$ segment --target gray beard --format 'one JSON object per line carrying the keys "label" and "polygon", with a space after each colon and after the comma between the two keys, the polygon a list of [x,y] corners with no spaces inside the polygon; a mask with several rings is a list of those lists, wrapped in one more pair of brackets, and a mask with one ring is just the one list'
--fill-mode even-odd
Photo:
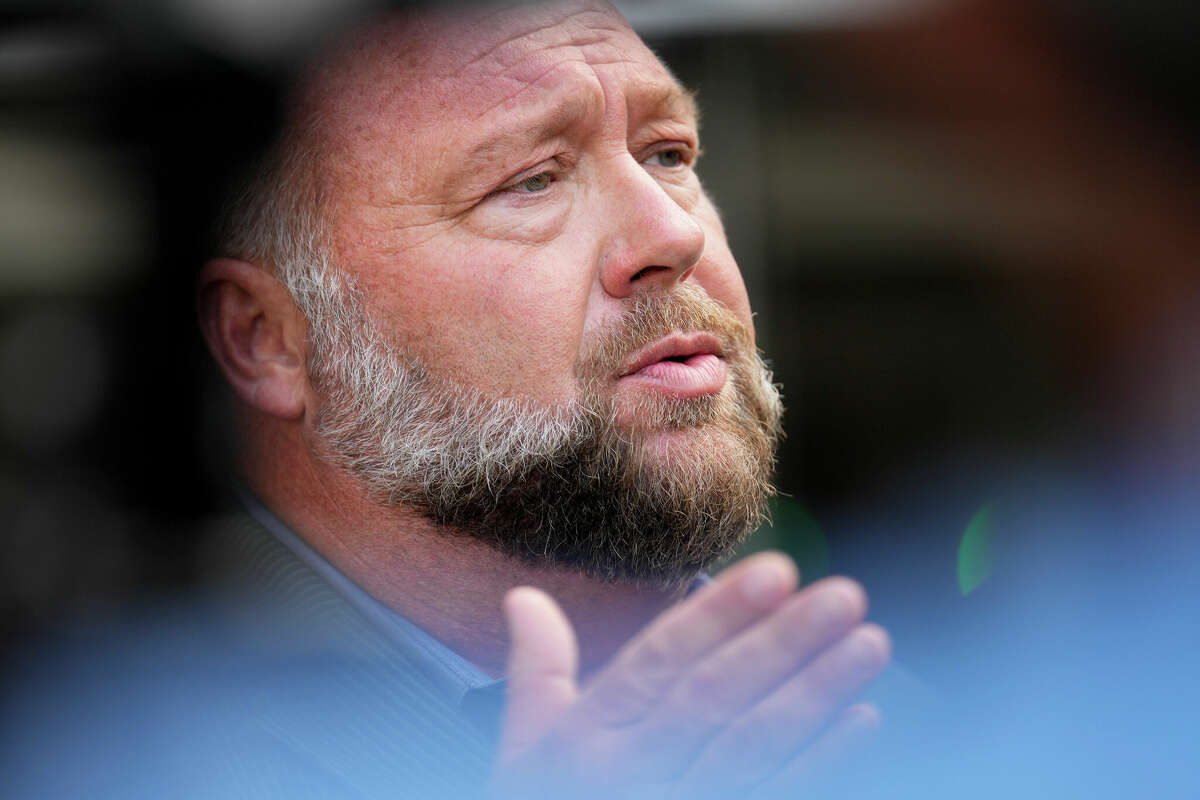
{"label": "gray beard", "polygon": [[[782,410],[779,395],[744,326],[707,295],[685,283],[669,293],[643,296],[584,352],[576,371],[578,398],[563,406],[549,407],[526,400],[492,398],[428,369],[418,358],[387,342],[364,312],[361,296],[339,296],[328,325],[314,328],[310,374],[324,401],[315,429],[328,448],[327,456],[362,482],[379,503],[422,513],[451,535],[471,536],[530,565],[577,570],[598,580],[677,586],[731,552],[762,520],[765,501],[773,492],[770,481]],[[673,331],[708,330],[721,340],[730,379],[720,395],[682,399],[651,397],[636,408],[637,429],[623,429],[615,423],[610,383],[632,351]],[[670,437],[654,449],[646,444],[650,434]]]}

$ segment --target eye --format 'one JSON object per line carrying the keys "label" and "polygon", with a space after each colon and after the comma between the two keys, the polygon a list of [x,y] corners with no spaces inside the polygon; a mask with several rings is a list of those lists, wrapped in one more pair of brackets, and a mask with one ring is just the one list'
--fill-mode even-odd
{"label": "eye", "polygon": [[678,148],[672,148],[659,151],[651,155],[648,161],[650,161],[658,166],[669,168],[677,167],[685,163],[685,155],[682,149]]}
{"label": "eye", "polygon": [[560,153],[510,177],[504,182],[487,194],[484,199],[502,199],[510,205],[514,204],[521,207],[531,204],[535,205],[560,194],[561,184],[568,176],[573,163],[568,154]]}
{"label": "eye", "polygon": [[554,180],[553,174],[549,172],[542,172],[526,178],[508,187],[508,190],[528,194],[537,193],[547,190]]}

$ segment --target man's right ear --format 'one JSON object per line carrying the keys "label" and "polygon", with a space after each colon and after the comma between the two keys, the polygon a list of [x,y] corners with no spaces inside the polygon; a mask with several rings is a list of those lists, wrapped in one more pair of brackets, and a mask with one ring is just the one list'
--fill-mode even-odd
{"label": "man's right ear", "polygon": [[268,272],[244,261],[223,258],[208,262],[201,272],[198,284],[197,307],[200,328],[212,354],[227,380],[239,397],[249,405],[275,417],[292,420],[303,417],[308,382],[305,355],[307,324],[287,289]]}

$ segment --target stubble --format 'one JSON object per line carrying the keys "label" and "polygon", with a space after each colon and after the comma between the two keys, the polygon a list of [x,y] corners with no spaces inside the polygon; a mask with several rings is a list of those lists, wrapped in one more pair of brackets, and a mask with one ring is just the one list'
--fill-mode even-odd
{"label": "stubble", "polygon": [[[381,336],[352,290],[339,297],[341,322],[317,333],[309,371],[324,402],[315,424],[331,458],[362,482],[379,503],[427,515],[449,535],[469,535],[529,564],[577,570],[599,580],[675,585],[690,581],[699,570],[728,555],[760,521],[768,497],[782,410],[778,391],[741,322],[698,288],[683,283],[670,291],[643,295],[586,345],[576,369],[578,397],[563,406],[549,407],[526,399],[492,398],[431,369]],[[673,332],[707,331],[719,339],[729,378],[720,394],[686,398],[639,392],[619,416],[637,423],[619,426],[613,390],[622,365],[641,347]]]}

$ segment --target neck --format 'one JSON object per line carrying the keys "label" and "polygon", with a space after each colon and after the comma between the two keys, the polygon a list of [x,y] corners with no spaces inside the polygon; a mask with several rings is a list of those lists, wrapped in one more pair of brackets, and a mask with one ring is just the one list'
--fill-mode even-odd
{"label": "neck", "polygon": [[503,676],[509,642],[501,604],[505,592],[518,585],[537,586],[556,599],[574,626],[580,646],[580,667],[584,675],[603,664],[646,623],[678,598],[678,593],[662,587],[607,583],[570,571],[528,565],[470,537],[442,529],[417,514],[376,504],[356,481],[322,463],[302,459],[305,467],[273,480],[251,480],[251,487],[271,510],[326,559],[376,599],[408,619],[493,677]]}

